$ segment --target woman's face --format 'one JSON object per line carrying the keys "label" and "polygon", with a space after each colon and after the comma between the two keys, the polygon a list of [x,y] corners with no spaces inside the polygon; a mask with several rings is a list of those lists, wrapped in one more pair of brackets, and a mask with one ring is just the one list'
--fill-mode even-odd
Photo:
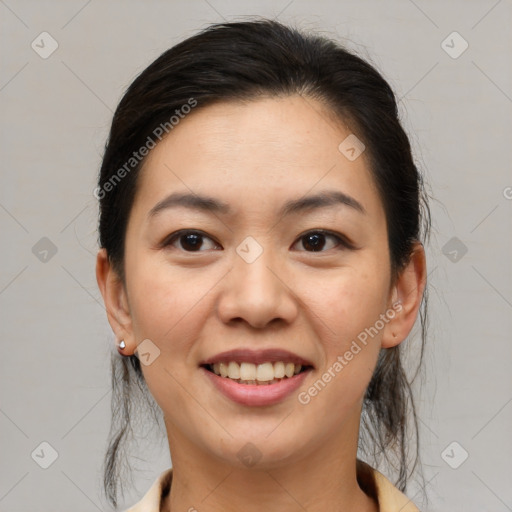
{"label": "woman's face", "polygon": [[[321,450],[329,441],[352,446],[356,445],[362,400],[384,341],[392,338],[393,289],[390,282],[390,263],[385,216],[364,152],[356,159],[358,148],[348,141],[338,147],[352,133],[331,117],[320,103],[297,96],[280,99],[261,99],[246,103],[222,103],[190,113],[148,154],[128,224],[125,249],[126,303],[129,319],[122,334],[129,351],[145,340],[139,351],[143,373],[150,390],[164,414],[171,448],[187,445],[206,457],[241,466],[251,454],[264,465],[282,464]],[[236,349],[255,351],[279,348],[309,362],[312,368],[297,377],[295,388],[284,378],[276,384],[257,386],[230,382],[234,395],[227,395],[216,386],[220,379],[200,365],[221,353]],[[172,194],[188,195],[190,200],[160,208],[152,215],[150,211]],[[266,362],[290,362],[293,356],[266,354]],[[228,361],[244,362],[243,356],[220,356]],[[203,196],[213,201],[195,206]],[[265,364],[260,377],[270,369]],[[288,385],[282,397],[278,391]]]}

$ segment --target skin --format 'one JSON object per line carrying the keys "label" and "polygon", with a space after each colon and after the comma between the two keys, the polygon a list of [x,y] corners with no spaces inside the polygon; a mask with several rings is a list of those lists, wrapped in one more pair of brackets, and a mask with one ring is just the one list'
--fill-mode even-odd
{"label": "skin", "polygon": [[[372,179],[365,153],[351,162],[338,149],[339,144],[352,132],[315,100],[294,96],[277,99],[259,99],[245,103],[222,103],[191,112],[147,157],[128,224],[125,257],[126,287],[119,281],[102,248],[97,257],[97,279],[114,333],[128,345],[121,353],[131,356],[142,341],[149,338],[161,352],[151,365],[141,365],[148,387],[163,411],[173,466],[173,484],[163,510],[252,511],[378,511],[378,505],[359,488],[356,478],[356,457],[362,400],[376,364],[379,350],[400,344],[414,326],[424,289],[426,268],[424,248],[417,243],[409,264],[392,284],[384,209]],[[298,392],[307,390],[349,347],[358,334],[374,324],[399,299],[403,307],[306,406],[300,403],[295,392],[280,403],[269,407],[248,407],[232,402],[217,391],[197,367],[201,360],[231,348],[285,348],[311,361],[315,367]],[[340,190],[363,204],[366,214],[341,204],[279,218],[276,213],[285,202],[322,190]],[[171,192],[192,192],[225,201],[234,210],[230,215],[208,213],[181,207],[165,210],[149,222],[148,211]],[[347,237],[356,248],[344,248],[337,239],[325,236],[321,252],[315,252],[303,236],[316,229],[326,229]],[[159,245],[181,228],[205,232],[199,251],[179,237],[166,247]],[[249,264],[235,250],[248,235],[255,239],[264,252]],[[236,455],[247,442],[253,443],[262,455],[257,465],[247,468]]]}

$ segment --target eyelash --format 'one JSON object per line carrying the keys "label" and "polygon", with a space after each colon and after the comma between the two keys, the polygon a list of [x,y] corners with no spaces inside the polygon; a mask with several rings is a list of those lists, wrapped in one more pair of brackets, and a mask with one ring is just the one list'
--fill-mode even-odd
{"label": "eyelash", "polygon": [[[294,243],[293,246],[302,239],[309,235],[318,234],[328,237],[334,238],[338,242],[336,246],[331,249],[335,249],[340,246],[344,249],[338,249],[340,250],[347,249],[354,250],[357,248],[343,236],[331,231],[320,229],[313,229],[301,234]],[[171,246],[174,242],[176,240],[188,234],[194,234],[206,238],[208,238],[213,241],[209,236],[202,232],[197,230],[179,230],[168,237],[162,242],[161,247],[164,248]],[[327,251],[323,250],[317,251],[300,251],[303,252],[318,253],[327,252],[329,249]],[[192,253],[206,252],[204,251],[183,251],[187,253]]]}

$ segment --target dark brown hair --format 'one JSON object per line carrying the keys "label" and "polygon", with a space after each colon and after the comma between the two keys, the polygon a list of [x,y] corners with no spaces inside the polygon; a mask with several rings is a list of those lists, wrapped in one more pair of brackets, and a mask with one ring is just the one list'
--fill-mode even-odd
{"label": "dark brown hair", "polygon": [[[220,102],[292,95],[296,94],[320,101],[339,119],[349,126],[366,147],[371,169],[386,215],[392,276],[393,280],[409,261],[414,243],[427,241],[430,231],[430,211],[422,177],[414,163],[409,140],[400,122],[395,95],[386,81],[372,65],[334,41],[265,19],[250,21],[214,24],[166,51],[145,69],[128,88],[115,112],[100,171],[96,196],[99,200],[99,245],[107,250],[110,262],[122,281],[126,283],[123,265],[126,227],[137,188],[137,181],[143,160],[132,156],[156,137],[160,125],[172,129],[171,117],[195,100],[198,109]],[[403,343],[395,347],[381,350],[376,368],[365,394],[359,449],[379,464],[381,455],[397,471],[396,486],[405,492],[408,476],[411,417],[414,436],[414,470],[419,460],[418,424],[411,386],[422,366],[427,326],[427,287],[420,310],[421,342],[416,372],[412,378],[407,378],[402,359]],[[122,357],[112,352],[112,424],[104,467],[104,488],[109,501],[116,507],[120,473],[127,465],[126,443],[132,435],[133,413],[138,416],[139,407],[146,401],[155,419],[159,418],[158,408],[147,389],[137,356]]]}

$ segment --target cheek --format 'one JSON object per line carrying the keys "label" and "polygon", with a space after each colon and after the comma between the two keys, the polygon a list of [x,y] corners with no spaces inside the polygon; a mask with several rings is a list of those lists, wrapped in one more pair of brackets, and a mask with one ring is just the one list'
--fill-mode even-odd
{"label": "cheek", "polygon": [[138,268],[133,268],[130,281],[131,313],[135,334],[140,340],[148,338],[155,342],[161,350],[171,350],[175,352],[180,350],[180,344],[183,344],[183,333],[187,333],[189,338],[194,331],[194,318],[201,309],[205,293],[204,283],[197,279],[190,279],[185,272],[179,272],[167,266],[143,265],[139,264]]}
{"label": "cheek", "polygon": [[385,270],[370,266],[362,270],[352,268],[350,272],[340,272],[336,279],[331,278],[322,283],[316,288],[315,299],[307,304],[311,307],[311,320],[316,326],[316,334],[322,341],[325,358],[315,380],[301,395],[301,404],[307,404],[312,417],[323,416],[327,407],[331,415],[330,421],[325,424],[326,433],[344,420],[362,398],[371,379],[377,360],[380,349],[380,333],[370,330],[385,310],[385,299],[387,291],[387,275]]}
{"label": "cheek", "polygon": [[[360,334],[375,324],[381,313],[385,312],[387,292],[388,276],[386,270],[379,265],[365,265],[365,266],[340,269],[339,275],[334,278],[332,274],[321,281],[316,283],[314,296],[307,301],[308,305],[319,327],[323,333],[324,340],[329,340],[325,347],[331,360],[339,353],[343,353]],[[368,340],[381,338],[376,336]]]}
{"label": "cheek", "polygon": [[133,328],[137,342],[148,339],[155,344],[159,352],[158,357],[149,365],[141,365],[145,380],[152,396],[167,416],[173,416],[173,411],[185,411],[191,408],[190,398],[180,384],[190,380],[190,367],[189,362],[192,357],[191,350],[200,334],[201,323],[197,317],[205,314],[205,308],[209,307],[205,293],[204,281],[190,278],[186,272],[180,272],[168,266],[142,265],[139,260],[138,267],[133,269],[130,275],[130,288]]}

